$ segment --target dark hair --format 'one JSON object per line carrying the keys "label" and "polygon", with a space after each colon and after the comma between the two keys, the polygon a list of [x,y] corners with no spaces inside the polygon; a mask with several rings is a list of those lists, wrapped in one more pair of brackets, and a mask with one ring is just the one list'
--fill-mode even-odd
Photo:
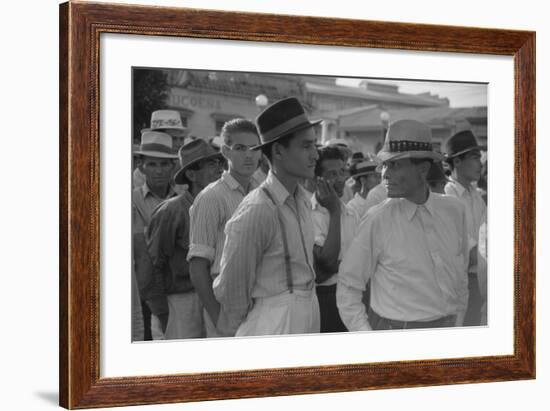
{"label": "dark hair", "polygon": [[247,119],[241,118],[235,118],[224,123],[220,135],[223,140],[224,144],[231,145],[231,134],[238,132],[249,132],[258,135],[258,132],[255,124],[251,121]]}
{"label": "dark hair", "polygon": [[272,162],[272,148],[275,143],[279,144],[286,148],[288,148],[290,144],[290,141],[294,138],[295,134],[293,133],[289,133],[291,134],[286,135],[278,140],[261,147],[261,152],[266,156],[271,166]]}
{"label": "dark hair", "polygon": [[341,149],[337,147],[333,146],[328,146],[320,149],[318,151],[319,156],[315,166],[315,175],[320,176],[323,172],[322,162],[326,160],[340,160],[345,161],[345,157]]}

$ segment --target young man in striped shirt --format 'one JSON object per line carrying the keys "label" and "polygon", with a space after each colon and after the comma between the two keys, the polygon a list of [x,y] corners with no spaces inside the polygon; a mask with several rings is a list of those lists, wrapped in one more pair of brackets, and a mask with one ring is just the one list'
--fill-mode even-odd
{"label": "young man in striped shirt", "polygon": [[236,336],[318,333],[320,329],[318,301],[314,289],[315,277],[312,252],[314,243],[311,200],[299,182],[306,178],[313,178],[318,153],[315,144],[317,137],[313,127],[320,122],[309,122],[302,105],[295,97],[279,101],[268,107],[257,117],[256,121],[262,144],[257,146],[270,161],[271,169],[264,183],[245,198],[227,224],[225,229],[226,237],[221,261],[220,274],[214,282],[214,292],[221,305],[225,318],[220,316],[219,327],[226,320],[230,327],[236,325]]}
{"label": "young man in striped shirt", "polygon": [[206,187],[195,200],[190,212],[191,221],[190,246],[187,258],[190,264],[191,279],[201,299],[203,305],[207,337],[219,337],[227,336],[232,333],[217,329],[215,325],[220,314],[220,308],[212,289],[212,282],[218,275],[220,271],[220,263],[225,237],[224,231],[226,223],[231,217],[242,200],[253,187],[252,176],[258,167],[261,152],[250,150],[260,142],[255,123],[245,119],[234,119],[225,123],[220,134],[223,140],[222,153],[228,162],[229,169],[223,173],[220,179]]}

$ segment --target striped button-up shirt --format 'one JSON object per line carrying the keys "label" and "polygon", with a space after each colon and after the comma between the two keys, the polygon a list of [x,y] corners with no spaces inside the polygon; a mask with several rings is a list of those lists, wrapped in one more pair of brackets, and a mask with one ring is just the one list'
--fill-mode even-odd
{"label": "striped button-up shirt", "polygon": [[[312,290],[314,285],[313,256],[313,223],[311,217],[311,201],[299,184],[292,196],[270,170],[264,183],[246,196],[226,226],[226,240],[223,251],[220,274],[214,281],[213,287],[215,295],[233,324],[239,324],[243,321],[256,298],[268,297],[280,294],[288,290],[284,259],[284,249],[281,230],[276,207],[280,208],[287,237],[294,290]],[[276,206],[261,188],[267,188],[275,201]]]}
{"label": "striped button-up shirt", "polygon": [[357,235],[340,265],[338,277],[337,302],[341,317],[350,331],[369,330],[364,306],[361,301],[362,293],[368,280],[371,279],[371,305],[374,311],[386,318],[404,321],[427,321],[454,314],[462,318],[466,309],[468,297],[468,247],[466,213],[464,205],[454,198],[429,192],[428,200],[421,206],[402,198],[392,198],[371,209],[362,222]]}
{"label": "striped button-up shirt", "polygon": [[221,257],[225,238],[224,227],[246,195],[243,187],[233,178],[229,172],[225,171],[220,178],[203,189],[196,198],[190,210],[190,222],[191,226],[190,239],[190,248],[187,257],[188,262],[194,257],[200,257],[210,261],[210,273],[214,279],[219,273]]}
{"label": "striped button-up shirt", "polygon": [[[467,188],[451,177],[450,180],[445,187],[445,193],[458,198],[465,204],[468,221],[468,235],[471,247],[477,245],[479,234],[479,229],[486,219],[486,205],[480,193],[475,187],[471,186]],[[474,267],[473,269],[474,273],[476,271]]]}
{"label": "striped button-up shirt", "polygon": [[[354,237],[359,223],[359,218],[356,212],[342,202],[341,207],[340,228],[341,226],[340,237],[341,241],[340,250],[338,261],[341,261],[343,256],[348,248],[349,248]],[[312,215],[314,226],[314,241],[316,246],[323,247],[327,238],[330,222],[330,214],[328,210],[319,204],[314,194],[311,198],[312,208],[313,210]],[[336,284],[338,276],[334,275],[327,280],[319,285],[326,286]]]}

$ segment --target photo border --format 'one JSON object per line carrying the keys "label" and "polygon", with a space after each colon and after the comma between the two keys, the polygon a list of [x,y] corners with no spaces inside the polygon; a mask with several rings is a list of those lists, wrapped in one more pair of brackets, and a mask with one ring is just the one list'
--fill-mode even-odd
{"label": "photo border", "polygon": [[[69,2],[60,5],[60,119],[60,236],[59,240],[60,322],[60,367],[59,371],[60,405],[67,408],[83,408],[273,396],[405,387],[530,379],[535,378],[535,32],[416,24],[249,13],[240,13],[181,8]],[[167,375],[151,377],[100,378],[99,365],[100,340],[99,329],[100,166],[99,157],[99,57],[101,33],[108,33],[272,42],[426,51],[505,55],[514,57],[515,98],[514,105],[514,355],[451,359],[402,361],[376,363]]]}

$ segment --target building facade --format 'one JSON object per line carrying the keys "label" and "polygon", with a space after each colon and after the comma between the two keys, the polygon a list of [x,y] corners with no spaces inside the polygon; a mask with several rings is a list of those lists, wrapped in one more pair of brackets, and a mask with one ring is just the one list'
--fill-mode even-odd
{"label": "building facade", "polygon": [[324,143],[335,138],[345,138],[354,151],[376,153],[380,147],[389,123],[406,118],[422,121],[431,127],[435,143],[439,145],[454,133],[464,129],[471,129],[483,145],[487,144],[487,107],[451,108],[447,99],[429,93],[417,94],[401,93],[397,85],[387,84],[363,80],[354,87],[343,85],[335,77],[233,72],[217,72],[198,70],[165,70],[168,83],[168,95],[165,108],[175,109],[180,113],[183,123],[188,127],[191,136],[208,139],[218,135],[226,120],[239,117],[253,119],[266,105],[285,97],[296,96],[301,100],[312,118],[323,120],[319,135],[320,142]]}

